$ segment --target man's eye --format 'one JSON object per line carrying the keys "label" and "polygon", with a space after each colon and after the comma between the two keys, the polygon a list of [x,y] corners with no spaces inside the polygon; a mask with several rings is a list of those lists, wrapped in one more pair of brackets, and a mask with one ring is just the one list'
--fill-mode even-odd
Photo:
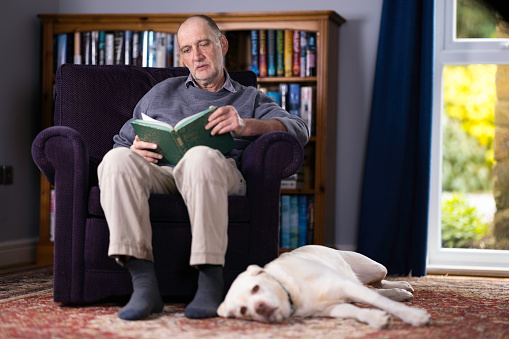
{"label": "man's eye", "polygon": [[191,50],[187,49],[184,49],[183,48],[182,53],[187,53]]}

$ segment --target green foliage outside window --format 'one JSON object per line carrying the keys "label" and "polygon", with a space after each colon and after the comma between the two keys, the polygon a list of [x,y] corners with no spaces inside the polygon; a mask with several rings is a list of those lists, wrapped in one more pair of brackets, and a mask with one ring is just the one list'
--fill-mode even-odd
{"label": "green foliage outside window", "polygon": [[479,215],[474,207],[470,205],[464,196],[460,193],[456,193],[448,197],[442,197],[442,247],[447,248],[467,248],[478,247],[478,243],[490,232],[487,224],[482,222]]}

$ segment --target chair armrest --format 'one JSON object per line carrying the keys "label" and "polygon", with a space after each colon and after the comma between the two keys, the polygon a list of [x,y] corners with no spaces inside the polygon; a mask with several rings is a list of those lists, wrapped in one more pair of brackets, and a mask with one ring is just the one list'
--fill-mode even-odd
{"label": "chair armrest", "polygon": [[[88,201],[89,160],[88,151],[84,138],[74,129],[63,126],[52,126],[40,132],[36,137],[32,145],[32,157],[41,171],[55,188],[55,230],[54,265],[55,279],[55,299],[71,300],[70,284],[64,284],[69,279],[79,279],[83,278],[85,233]],[[81,291],[73,291],[71,295],[81,295]]]}
{"label": "chair armrest", "polygon": [[299,169],[302,164],[304,156],[303,149],[300,143],[294,136],[287,132],[271,132],[261,136],[254,141],[244,150],[241,160],[241,170],[247,182],[252,182],[258,185],[263,181],[271,183],[276,180],[280,186],[280,180],[294,174]]}

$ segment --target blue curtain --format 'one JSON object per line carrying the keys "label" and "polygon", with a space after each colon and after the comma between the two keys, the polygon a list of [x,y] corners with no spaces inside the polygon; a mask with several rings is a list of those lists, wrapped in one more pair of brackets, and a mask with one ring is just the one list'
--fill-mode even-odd
{"label": "blue curtain", "polygon": [[384,0],[382,14],[374,87],[363,182],[358,244],[358,251],[386,266],[390,274],[422,276],[426,271],[426,259],[430,172],[432,106],[434,15],[434,0]]}

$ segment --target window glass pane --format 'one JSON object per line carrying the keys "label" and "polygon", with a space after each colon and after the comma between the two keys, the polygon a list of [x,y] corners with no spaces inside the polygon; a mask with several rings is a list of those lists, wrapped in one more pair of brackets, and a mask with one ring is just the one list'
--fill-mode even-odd
{"label": "window glass pane", "polygon": [[496,12],[484,4],[483,0],[457,0],[456,15],[456,38],[462,39],[463,38],[497,38],[496,28],[497,22]]}
{"label": "window glass pane", "polygon": [[496,81],[497,65],[446,65],[444,69],[444,93],[442,161],[442,248],[475,248],[482,249],[495,248],[494,227],[494,218],[496,207],[493,191],[493,178],[495,125]]}

